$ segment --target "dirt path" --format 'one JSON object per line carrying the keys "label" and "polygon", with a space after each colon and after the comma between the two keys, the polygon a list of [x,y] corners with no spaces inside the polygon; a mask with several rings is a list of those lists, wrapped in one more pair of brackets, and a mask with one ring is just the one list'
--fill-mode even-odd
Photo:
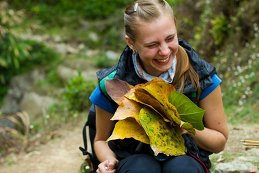
{"label": "dirt path", "polygon": [[248,149],[242,144],[241,140],[250,139],[255,140],[259,140],[259,124],[254,125],[246,124],[239,124],[241,125],[229,126],[229,139],[224,152],[231,153],[237,153],[241,152],[241,153]]}
{"label": "dirt path", "polygon": [[[78,148],[80,146],[82,146],[81,128],[77,126],[77,128],[70,130],[63,129],[58,131],[58,134],[60,134],[60,137],[50,141],[46,144],[39,147],[35,148],[35,150],[29,153],[25,153],[18,155],[16,160],[14,164],[9,165],[5,164],[0,166],[0,173],[79,173],[80,166],[84,158]],[[242,139],[255,139],[259,140],[259,125],[240,125],[236,126],[230,126],[230,134],[228,143],[225,152],[246,152],[240,141]]]}
{"label": "dirt path", "polygon": [[82,145],[81,128],[79,127],[72,130],[60,130],[57,132],[60,137],[50,141],[46,144],[36,148],[32,152],[28,153],[23,153],[17,156],[14,164],[9,165],[8,166],[6,162],[4,165],[0,165],[0,173],[79,173],[81,163],[83,162],[84,158],[81,153],[81,151],[77,148]]}

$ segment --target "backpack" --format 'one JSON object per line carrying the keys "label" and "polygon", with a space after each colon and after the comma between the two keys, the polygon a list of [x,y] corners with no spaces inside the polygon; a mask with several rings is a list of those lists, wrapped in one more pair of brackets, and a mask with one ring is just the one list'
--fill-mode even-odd
{"label": "backpack", "polygon": [[92,105],[89,110],[88,116],[86,121],[83,127],[82,132],[83,142],[84,146],[82,147],[80,146],[79,148],[82,153],[85,157],[85,161],[84,162],[81,166],[81,173],[95,173],[95,172],[98,167],[99,162],[94,152],[93,147],[94,140],[96,131],[95,122],[95,110],[94,105]]}

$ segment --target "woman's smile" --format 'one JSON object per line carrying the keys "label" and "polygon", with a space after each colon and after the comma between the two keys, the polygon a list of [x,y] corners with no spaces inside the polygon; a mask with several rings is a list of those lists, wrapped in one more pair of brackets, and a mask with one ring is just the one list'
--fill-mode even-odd
{"label": "woman's smile", "polygon": [[170,56],[166,57],[158,59],[154,59],[154,61],[161,64],[162,65],[163,64],[167,64],[169,62],[170,58]]}

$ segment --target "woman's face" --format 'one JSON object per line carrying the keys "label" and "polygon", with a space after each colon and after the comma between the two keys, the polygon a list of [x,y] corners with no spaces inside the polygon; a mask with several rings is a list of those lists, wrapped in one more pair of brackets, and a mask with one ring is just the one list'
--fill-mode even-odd
{"label": "woman's face", "polygon": [[151,22],[140,22],[137,26],[136,34],[136,38],[135,42],[132,42],[134,49],[139,55],[142,65],[145,71],[151,75],[157,76],[171,68],[173,62],[173,58],[174,58],[178,49],[178,43],[177,32],[176,28],[175,23],[171,16],[164,14],[155,20]]}

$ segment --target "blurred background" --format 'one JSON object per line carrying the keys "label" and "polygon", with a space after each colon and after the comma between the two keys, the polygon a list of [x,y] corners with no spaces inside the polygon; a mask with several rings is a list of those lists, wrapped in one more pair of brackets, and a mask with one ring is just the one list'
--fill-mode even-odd
{"label": "blurred background", "polygon": [[[45,142],[55,137],[52,132],[58,129],[77,126],[82,127],[87,115],[87,111],[90,104],[88,99],[89,95],[97,83],[95,73],[98,69],[112,66],[116,63],[122,50],[125,46],[123,27],[123,8],[133,0],[79,0],[75,1],[67,0],[0,0],[0,154],[2,162],[11,153],[17,153],[29,151],[31,146]],[[209,0],[167,0],[173,6],[176,17],[179,37],[187,40],[202,57],[216,66],[219,76],[223,79],[222,87],[225,111],[231,125],[252,126],[259,123],[259,11],[259,0],[219,0],[215,1]]]}

